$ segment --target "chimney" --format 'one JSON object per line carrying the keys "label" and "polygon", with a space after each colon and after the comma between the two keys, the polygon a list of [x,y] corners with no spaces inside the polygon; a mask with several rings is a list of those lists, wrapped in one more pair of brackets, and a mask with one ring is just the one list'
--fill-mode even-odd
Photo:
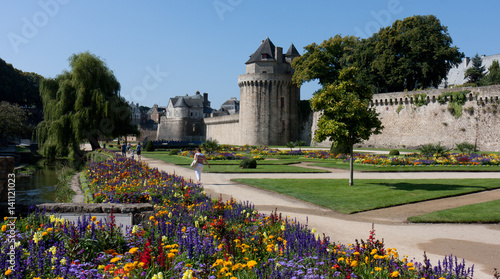
{"label": "chimney", "polygon": [[210,102],[208,100],[208,93],[204,92],[206,93],[203,93],[203,105],[209,107],[210,107]]}
{"label": "chimney", "polygon": [[283,62],[283,52],[282,47],[276,47],[275,50],[275,57],[277,62],[279,63]]}

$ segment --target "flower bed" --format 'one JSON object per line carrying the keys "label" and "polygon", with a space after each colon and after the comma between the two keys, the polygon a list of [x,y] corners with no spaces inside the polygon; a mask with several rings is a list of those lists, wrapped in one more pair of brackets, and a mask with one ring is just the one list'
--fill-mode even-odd
{"label": "flower bed", "polygon": [[15,241],[10,242],[11,231],[7,230],[8,220],[2,226],[2,247],[0,255],[0,268],[6,271],[1,275],[7,278],[217,278],[433,278],[472,278],[472,270],[450,256],[433,268],[428,262],[415,263],[399,257],[396,249],[385,248],[383,243],[375,239],[375,230],[371,231],[367,240],[348,245],[332,243],[328,236],[320,236],[305,226],[276,212],[268,216],[255,211],[250,203],[238,203],[233,200],[225,202],[208,198],[200,187],[178,176],[164,173],[132,160],[118,157],[108,161],[88,165],[86,172],[97,201],[118,202],[137,202],[148,201],[155,205],[155,213],[147,223],[126,228],[126,233],[122,234],[112,218],[110,222],[104,223],[88,215],[76,225],[37,211],[17,221],[14,231]]}

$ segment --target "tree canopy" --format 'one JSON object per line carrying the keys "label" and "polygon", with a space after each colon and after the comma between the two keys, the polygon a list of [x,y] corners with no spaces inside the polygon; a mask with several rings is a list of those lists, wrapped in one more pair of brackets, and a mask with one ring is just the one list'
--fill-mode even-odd
{"label": "tree canopy", "polygon": [[460,52],[456,46],[452,46],[452,40],[446,29],[435,16],[415,16],[396,21],[390,26],[382,29],[367,39],[361,39],[351,36],[342,37],[337,35],[318,45],[314,43],[305,47],[305,53],[294,60],[292,65],[295,70],[293,80],[298,85],[317,78],[320,84],[324,85],[332,83],[338,78],[339,72],[342,68],[353,66],[359,69],[359,77],[369,84],[377,92],[395,92],[420,88],[437,87],[446,76],[449,70],[454,66],[459,64],[464,55]]}
{"label": "tree canopy", "polygon": [[8,138],[15,138],[21,136],[27,136],[27,131],[30,129],[27,129],[26,124],[27,119],[26,112],[19,105],[15,104],[11,104],[3,100],[0,104],[0,145],[4,145],[7,141]]}
{"label": "tree canopy", "polygon": [[99,140],[133,134],[137,134],[137,128],[130,123],[130,108],[124,99],[119,95],[120,85],[113,73],[101,59],[88,51],[83,53],[73,54],[69,59],[70,71],[66,71],[52,79],[46,79],[41,83],[40,90],[44,108],[44,121],[38,125],[37,130],[39,142],[42,146],[42,152],[46,157],[66,156],[73,152],[79,152],[79,144],[85,141],[89,141],[93,150],[99,148]]}
{"label": "tree canopy", "polygon": [[480,56],[476,53],[476,54],[472,59],[472,67],[468,68],[465,73],[465,78],[467,78],[467,82],[470,83],[478,83],[484,76],[485,68],[482,64],[482,60]]}
{"label": "tree canopy", "polygon": [[6,63],[4,60],[0,59],[0,101],[5,101],[13,104],[17,104],[22,107],[28,108],[33,107],[41,108],[42,104],[39,92],[39,84],[43,77],[35,73],[28,72],[24,72],[15,68],[10,64]]}
{"label": "tree canopy", "polygon": [[500,84],[500,68],[499,61],[497,60],[493,60],[492,63],[488,69],[488,72],[485,77],[481,80],[481,84],[486,85],[493,85]]}
{"label": "tree canopy", "polygon": [[456,47],[451,47],[452,39],[447,30],[434,15],[427,16],[414,16],[395,21],[392,26],[382,29],[375,35],[367,39],[370,45],[374,47],[374,58],[371,64],[371,68],[377,77],[378,87],[382,92],[394,92],[419,88],[437,87],[447,75],[448,71],[454,66],[458,65],[464,56]]}
{"label": "tree canopy", "polygon": [[349,146],[351,155],[351,173],[349,185],[353,185],[353,146],[358,143],[364,140],[368,140],[371,135],[380,133],[383,127],[374,108],[371,108],[369,104],[373,94],[369,86],[359,80],[358,70],[353,67],[340,69],[339,75],[336,81],[323,87],[322,89],[315,93],[311,100],[311,105],[313,110],[322,112],[318,122],[318,127],[314,135],[314,140],[320,142],[328,139],[335,145]]}
{"label": "tree canopy", "polygon": [[334,82],[338,77],[340,70],[347,65],[350,56],[358,43],[358,39],[356,37],[352,36],[341,37],[339,34],[318,45],[314,43],[304,47],[305,53],[301,56],[294,59],[292,65],[295,70],[293,81],[300,86],[302,83],[317,79],[321,85],[325,85]]}

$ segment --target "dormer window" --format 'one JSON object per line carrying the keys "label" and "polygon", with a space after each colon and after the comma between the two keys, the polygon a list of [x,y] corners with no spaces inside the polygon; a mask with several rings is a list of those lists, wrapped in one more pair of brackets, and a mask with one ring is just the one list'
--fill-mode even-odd
{"label": "dormer window", "polygon": [[269,59],[270,57],[268,54],[264,53],[262,55],[262,59]]}

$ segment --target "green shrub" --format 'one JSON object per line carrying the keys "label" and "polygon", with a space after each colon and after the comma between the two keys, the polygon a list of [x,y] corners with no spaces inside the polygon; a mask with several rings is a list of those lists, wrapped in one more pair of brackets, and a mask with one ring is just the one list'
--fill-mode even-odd
{"label": "green shrub", "polygon": [[146,144],[145,150],[151,152],[155,150],[155,148],[151,140]]}
{"label": "green shrub", "polygon": [[208,152],[210,154],[211,154],[219,150],[220,150],[220,146],[216,140],[206,140],[199,146]]}
{"label": "green shrub", "polygon": [[173,149],[169,150],[168,154],[171,155],[178,155],[179,151],[181,150],[179,149]]}
{"label": "green shrub", "polygon": [[243,159],[240,164],[240,168],[244,169],[249,168],[256,168],[257,164],[257,160],[253,159]]}
{"label": "green shrub", "polygon": [[291,142],[289,142],[285,145],[292,150],[292,148],[296,146],[295,143],[290,141]]}
{"label": "green shrub", "polygon": [[399,150],[395,149],[391,150],[390,149],[389,155],[400,155],[400,154]]}
{"label": "green shrub", "polygon": [[435,144],[430,144],[432,143],[428,144],[421,145],[418,149],[420,151],[421,155],[428,156],[443,156],[447,154],[449,150],[444,146],[441,145],[441,143]]}
{"label": "green shrub", "polygon": [[462,153],[468,153],[468,154],[479,151],[476,145],[469,143],[465,142],[461,142],[463,143],[456,144],[456,148]]}
{"label": "green shrub", "polygon": [[351,150],[351,147],[346,145],[339,144],[338,146],[335,146],[333,143],[330,150],[330,153],[337,154],[350,154]]}

